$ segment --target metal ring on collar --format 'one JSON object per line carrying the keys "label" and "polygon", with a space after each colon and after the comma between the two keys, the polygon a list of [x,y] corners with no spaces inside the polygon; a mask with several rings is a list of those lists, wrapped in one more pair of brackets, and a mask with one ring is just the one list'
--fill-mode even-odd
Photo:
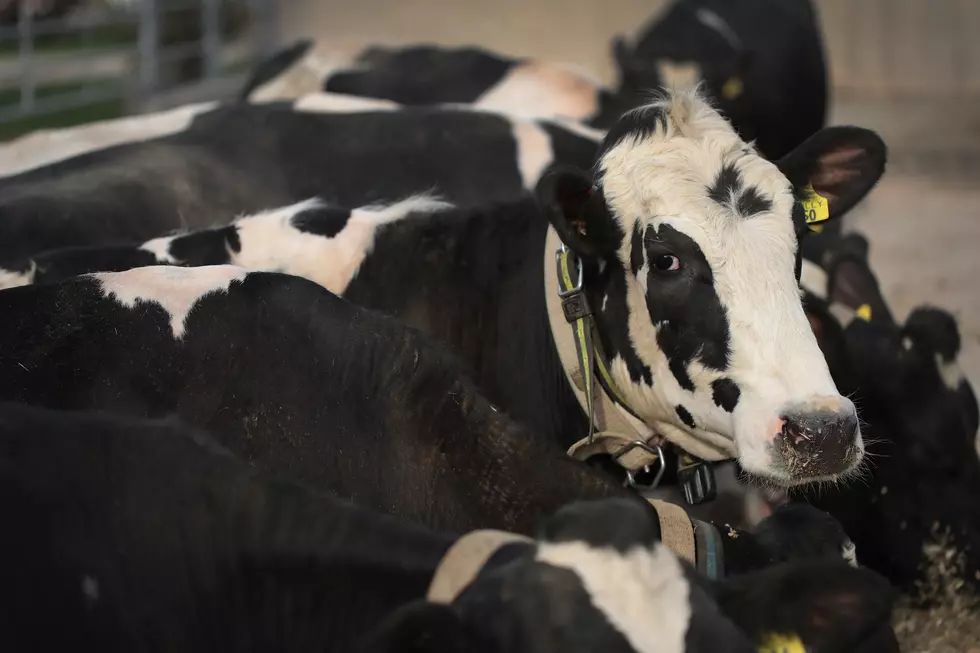
{"label": "metal ring on collar", "polygon": [[[626,469],[627,482],[629,486],[634,488],[653,489],[658,486],[665,472],[666,464],[662,448],[659,444],[651,445],[641,440],[635,440],[625,445],[612,455],[613,460],[617,460],[633,449],[639,448],[656,457],[658,462],[658,470],[652,483],[645,485],[637,483],[631,470]],[[649,471],[649,465],[644,467],[644,471]]]}

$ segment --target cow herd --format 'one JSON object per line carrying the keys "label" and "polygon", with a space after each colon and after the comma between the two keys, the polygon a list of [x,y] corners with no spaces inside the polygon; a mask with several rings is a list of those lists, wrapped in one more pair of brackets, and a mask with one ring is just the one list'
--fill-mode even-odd
{"label": "cow herd", "polygon": [[612,44],[621,83],[610,89],[575,68],[469,48],[370,46],[341,69],[329,64],[328,43],[299,42],[260,62],[236,99],[26,136],[0,151],[0,435],[0,588],[0,643],[10,650],[564,652],[891,652],[899,649],[890,614],[899,593],[915,598],[928,547],[941,536],[957,548],[956,584],[980,588],[980,462],[974,445],[980,417],[974,393],[957,365],[961,337],[951,314],[925,304],[897,323],[868,264],[869,240],[841,228],[841,218],[871,192],[885,171],[886,147],[876,133],[855,126],[826,126],[827,82],[820,32],[809,0],[678,0],[633,42]]}

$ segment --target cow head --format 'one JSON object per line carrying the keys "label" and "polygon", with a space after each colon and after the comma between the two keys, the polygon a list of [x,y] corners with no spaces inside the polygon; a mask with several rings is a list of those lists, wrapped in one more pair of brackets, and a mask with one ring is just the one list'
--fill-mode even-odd
{"label": "cow head", "polygon": [[[729,48],[724,53],[701,57],[696,60],[685,57],[638,55],[621,36],[613,41],[613,58],[618,73],[619,81],[616,91],[618,97],[629,101],[633,107],[644,103],[649,97],[651,89],[666,88],[687,88],[702,84],[718,108],[729,117],[742,114],[743,109],[741,100],[745,84],[750,75],[754,58],[751,52]],[[748,141],[757,137],[751,130],[751,121],[736,121],[742,128],[741,136]]]}
{"label": "cow head", "polygon": [[980,494],[980,463],[974,446],[978,425],[977,401],[957,362],[960,345],[959,331],[953,316],[937,308],[923,307],[913,310],[903,325],[893,321],[888,311],[875,309],[885,303],[866,261],[867,250],[861,239],[851,235],[820,254],[821,266],[827,266],[822,287],[808,287],[807,309],[817,327],[816,332],[838,386],[853,395],[861,410],[871,463],[864,479],[847,487],[815,489],[802,488],[802,497],[837,517],[856,543],[860,561],[887,575],[893,581],[909,589],[929,573],[931,550],[944,545],[946,582],[962,581],[980,588],[980,511],[974,498]]}
{"label": "cow head", "polygon": [[886,581],[869,571],[854,569],[841,562],[812,561],[779,565],[761,572],[741,574],[736,579],[711,583],[698,575],[659,542],[656,517],[636,501],[617,499],[570,504],[545,523],[535,543],[511,544],[498,551],[451,604],[414,603],[392,615],[366,650],[381,652],[458,653],[506,651],[510,653],[657,653],[752,653],[756,644],[767,645],[773,635],[799,642],[808,651],[868,650],[860,646],[892,635],[888,622],[893,595]]}
{"label": "cow head", "polygon": [[836,218],[865,196],[883,173],[885,146],[874,132],[850,127],[825,128],[777,163],[766,161],[736,135],[730,125],[695,92],[683,92],[625,114],[602,142],[594,178],[579,171],[556,171],[544,179],[538,191],[561,240],[582,259],[586,284],[612,374],[633,410],[649,425],[695,455],[714,460],[734,455],[748,472],[783,485],[840,477],[856,469],[864,452],[855,406],[838,392],[804,314],[797,283],[798,255],[797,231],[804,218],[803,201],[816,202],[822,218]]}

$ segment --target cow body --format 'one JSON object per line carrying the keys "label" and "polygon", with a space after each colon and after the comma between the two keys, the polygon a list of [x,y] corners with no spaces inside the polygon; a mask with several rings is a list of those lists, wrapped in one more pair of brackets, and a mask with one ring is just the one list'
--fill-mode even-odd
{"label": "cow body", "polygon": [[[875,574],[832,562],[786,565],[731,581],[710,583],[698,577],[657,542],[656,522],[634,502],[618,500],[573,503],[542,522],[537,540],[502,541],[491,556],[473,561],[471,583],[461,569],[438,605],[424,600],[441,560],[457,539],[364,510],[294,483],[259,472],[221,448],[208,435],[173,420],[141,420],[83,413],[62,413],[6,404],[0,406],[0,501],[10,529],[0,545],[4,627],[0,640],[11,650],[75,648],[108,651],[236,651],[251,649],[286,651],[465,651],[678,653],[747,652],[772,635],[797,637],[803,646],[889,653],[891,591]],[[811,624],[810,610],[842,595],[854,609],[824,611],[819,624]],[[792,597],[781,596],[788,585],[795,589]],[[800,585],[820,583],[803,592]]]}
{"label": "cow body", "polygon": [[[626,117],[623,126],[605,139],[601,183],[619,203],[595,217],[609,242],[618,241],[616,260],[584,274],[603,348],[609,354],[613,377],[644,421],[696,455],[715,458],[736,455],[753,471],[792,482],[821,473],[822,466],[781,467],[774,461],[785,455],[764,444],[765,417],[776,397],[812,385],[829,394],[818,402],[823,419],[844,420],[829,428],[843,439],[832,447],[818,447],[804,456],[840,455],[841,461],[827,462],[826,473],[835,474],[854,465],[861,451],[846,443],[858,431],[852,408],[845,399],[838,418],[827,411],[838,402],[829,375],[815,374],[825,363],[806,326],[794,277],[793,201],[786,178],[737,139],[730,127],[695,96],[680,96]],[[544,307],[544,240],[550,224],[586,260],[595,252],[567,227],[573,200],[591,202],[598,184],[589,192],[585,178],[571,175],[545,185],[543,207],[531,199],[480,210],[421,212],[424,219],[405,219],[407,211],[395,208],[353,216],[349,210],[318,210],[303,202],[237,226],[227,233],[204,234],[205,245],[165,239],[142,247],[166,263],[234,263],[252,268],[293,270],[357,301],[393,314],[436,335],[463,356],[486,391],[522,421],[566,447],[587,430],[556,355]],[[643,264],[636,225],[623,227],[620,215],[642,215],[646,208],[622,204],[638,178],[632,166],[669,159],[672,147],[679,153],[715,138],[731,140],[746,173],[723,163],[720,170],[694,169],[690,175],[702,175],[704,186],[692,185],[691,192],[704,193],[707,204],[672,209],[691,217],[694,240],[678,231],[684,223],[664,224],[672,242],[701,280],[675,293],[694,292],[699,301],[668,309],[670,329],[662,334],[661,305],[675,300],[671,293],[651,300],[647,307],[629,307],[643,294],[671,286],[647,280],[634,287],[630,279],[660,259]],[[783,263],[786,333],[764,335],[729,329],[728,316],[744,294],[754,292],[751,283],[740,289],[730,281],[711,282],[711,266],[702,249],[715,246],[702,235],[730,217],[718,209],[768,217],[746,218],[745,249],[710,254],[751,265],[766,250]],[[777,382],[749,376],[736,382],[729,361],[761,356],[777,340],[813,355],[805,376]],[[774,428],[792,431],[805,402],[788,405]],[[830,131],[826,139],[863,139],[863,146],[878,147],[862,132]],[[851,203],[866,190],[836,188],[838,198]],[[765,277],[777,263],[761,261],[769,271],[737,275],[739,285],[752,277]],[[683,153],[675,166],[705,165]],[[652,171],[647,182],[670,178],[670,170]],[[746,186],[742,179],[751,170],[757,183],[771,186]],[[744,354],[732,355],[733,341],[743,338]],[[879,171],[869,171],[863,183],[876,181]],[[650,315],[652,323],[640,321],[638,310]],[[814,140],[803,152],[825,147]],[[774,192],[778,206],[760,193]],[[758,302],[750,301],[743,310],[757,310]],[[706,385],[707,403],[696,387]],[[709,222],[694,216],[706,209]],[[674,122],[693,121],[672,131]],[[852,169],[849,180],[866,174]],[[648,141],[652,151],[640,152]],[[400,281],[413,279],[408,289]],[[767,328],[782,328],[776,320]]]}
{"label": "cow body", "polygon": [[[391,514],[458,534],[474,528],[500,528],[530,534],[541,516],[575,498],[626,497],[655,514],[656,509],[612,479],[572,459],[486,401],[452,357],[403,324],[351,304],[304,279],[275,274],[254,273],[232,266],[179,267],[155,266],[120,273],[78,277],[62,282],[2,291],[0,302],[7,320],[0,336],[14,346],[0,354],[0,398],[53,409],[97,410],[140,417],[177,416],[195,426],[208,429],[225,446],[252,465]],[[726,529],[728,536],[718,543],[729,573],[759,569],[785,557],[771,543],[786,540],[777,521],[761,523],[758,537]],[[815,510],[807,519],[824,534],[827,546],[802,548],[799,558],[839,560],[849,541],[837,523]]]}
{"label": "cow body", "polygon": [[[292,104],[223,106],[196,115],[185,130],[169,136],[92,152],[4,179],[0,186],[0,262],[54,247],[140,241],[175,230],[225,223],[239,215],[319,195],[350,206],[395,200],[418,192],[437,191],[450,201],[463,203],[514,196],[532,186],[555,161],[589,166],[595,151],[594,140],[553,123],[529,121],[465,109],[417,109],[364,113],[328,104],[321,95]],[[386,180],[381,186],[374,182],[376,175]]]}
{"label": "cow body", "polygon": [[608,88],[592,76],[565,64],[506,56],[482,48],[421,45],[364,48],[346,67],[312,40],[299,41],[257,64],[239,97],[242,101],[263,102],[293,98],[319,90],[389,100],[408,105],[465,103],[486,109],[533,116],[570,118],[606,130],[625,112],[645,103],[660,87],[683,88],[700,84],[745,140],[754,142],[763,154],[773,160],[782,157],[826,124],[828,85],[822,40],[810,0],[677,0],[644,30],[633,47],[618,38],[613,49],[620,78],[618,88]]}
{"label": "cow body", "polygon": [[[377,317],[300,278],[248,273],[232,266],[196,268],[156,267],[0,292],[5,316],[1,341],[12,345],[0,357],[2,395],[5,399],[61,409],[95,409],[149,417],[175,413],[193,425],[208,429],[243,459],[376,509],[458,533],[478,526],[530,532],[540,510],[555,509],[568,499],[567,491],[580,492],[583,498],[627,494],[626,490],[570,460],[497,412],[462,375],[454,360],[396,321]],[[533,488],[537,478],[555,490],[551,500]],[[490,449],[474,452],[473,440]],[[488,466],[473,464],[474,457]]]}

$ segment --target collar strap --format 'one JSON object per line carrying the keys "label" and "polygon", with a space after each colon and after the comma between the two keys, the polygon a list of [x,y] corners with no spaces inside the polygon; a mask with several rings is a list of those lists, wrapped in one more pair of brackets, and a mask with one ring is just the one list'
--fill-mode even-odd
{"label": "collar strap", "polygon": [[580,461],[599,453],[611,454],[630,473],[655,465],[662,467],[665,463],[658,449],[663,440],[637,417],[612,379],[607,362],[602,354],[591,307],[583,288],[583,271],[576,258],[561,242],[553,227],[549,226],[546,241],[543,275],[549,324],[558,355],[570,387],[589,421],[589,430],[585,437],[573,445],[567,453]]}
{"label": "collar strap", "polygon": [[533,543],[533,540],[523,536],[496,530],[478,530],[469,533],[458,539],[449,549],[441,560],[432,578],[426,597],[429,602],[449,604],[471,583],[493,555],[505,545],[513,543]]}
{"label": "collar strap", "polygon": [[724,559],[720,534],[712,524],[691,518],[680,506],[659,500],[647,499],[657,513],[661,532],[661,541],[674,553],[688,562],[709,579],[716,580],[724,576]]}
{"label": "collar strap", "polygon": [[[467,586],[471,584],[493,555],[506,545],[514,543],[534,544],[533,539],[503,531],[486,529],[471,532],[456,540],[441,559],[430,583],[426,598],[429,602],[451,604]],[[713,525],[689,517],[683,509],[677,505],[658,500],[647,500],[658,515],[661,533],[661,540],[674,554],[688,562],[709,579],[716,580],[724,576],[723,551],[719,532]]]}
{"label": "collar strap", "polygon": [[[597,333],[593,312],[584,289],[583,270],[576,257],[561,242],[554,228],[549,226],[546,238],[543,274],[548,318],[553,340],[568,383],[589,421],[589,433],[569,448],[567,454],[579,460],[584,460],[595,454],[609,454],[627,471],[627,480],[633,486],[633,473],[643,469],[656,469],[656,483],[661,478],[665,464],[661,446],[665,440],[663,435],[656,433],[639,418],[613,380]],[[667,435],[679,445],[686,441],[697,444],[677,428],[667,428]],[[710,492],[694,492],[692,496],[703,496],[706,501],[714,495]],[[705,464],[700,467],[700,474],[711,474],[711,468]],[[711,454],[710,459],[722,460],[728,456]]]}

